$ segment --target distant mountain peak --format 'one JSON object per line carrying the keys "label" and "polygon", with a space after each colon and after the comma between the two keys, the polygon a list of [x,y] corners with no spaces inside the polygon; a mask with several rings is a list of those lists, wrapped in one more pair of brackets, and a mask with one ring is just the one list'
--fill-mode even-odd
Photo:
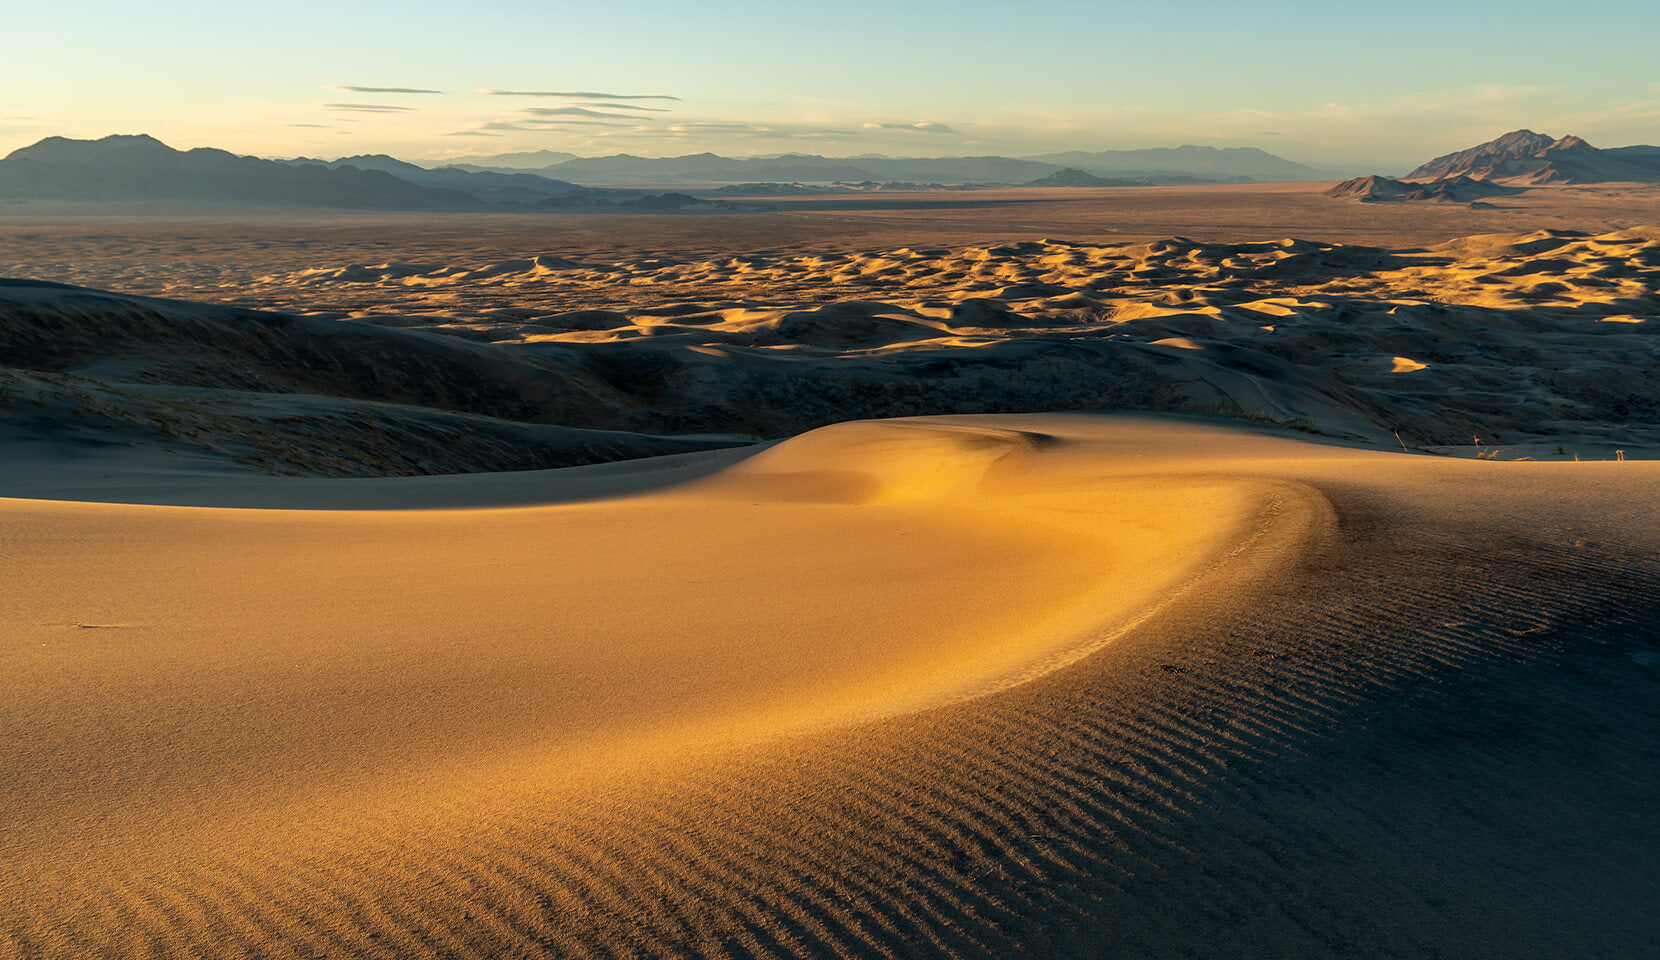
{"label": "distant mountain peak", "polygon": [[1652,169],[1639,150],[1602,151],[1578,136],[1570,135],[1558,138],[1523,129],[1507,133],[1486,143],[1435,158],[1410,172],[1404,179],[1418,181],[1439,181],[1457,177],[1525,185],[1529,184],[1660,180],[1660,169]]}
{"label": "distant mountain peak", "polygon": [[1097,176],[1143,179],[1175,176],[1210,182],[1235,180],[1284,181],[1320,179],[1320,172],[1305,165],[1289,161],[1255,147],[1219,147],[1185,144],[1180,146],[1129,150],[1113,150],[1096,152],[1070,151],[1025,157],[1079,170]]}
{"label": "distant mountain peak", "polygon": [[59,136],[51,136],[12,152],[7,158],[23,158],[54,162],[79,162],[96,158],[104,159],[120,156],[136,157],[140,156],[151,157],[176,155],[180,152],[148,134],[115,134],[92,140],[80,140]]}
{"label": "distant mountain peak", "polygon": [[1455,176],[1426,183],[1409,182],[1380,175],[1370,175],[1355,178],[1332,187],[1325,195],[1332,198],[1352,200],[1368,203],[1429,201],[1444,202],[1479,202],[1487,198],[1516,192],[1509,188],[1463,176]]}
{"label": "distant mountain peak", "polygon": [[1120,179],[1114,179],[1098,177],[1080,170],[1068,167],[1056,171],[1044,177],[1025,182],[1020,186],[1035,187],[1107,187],[1136,185],[1135,181]]}
{"label": "distant mountain peak", "polygon": [[481,206],[475,198],[458,191],[424,187],[398,179],[380,171],[306,163],[282,163],[205,148],[179,151],[146,134],[109,136],[94,141],[49,137],[0,159],[0,196],[28,200],[115,203],[165,203],[399,209],[466,209]]}

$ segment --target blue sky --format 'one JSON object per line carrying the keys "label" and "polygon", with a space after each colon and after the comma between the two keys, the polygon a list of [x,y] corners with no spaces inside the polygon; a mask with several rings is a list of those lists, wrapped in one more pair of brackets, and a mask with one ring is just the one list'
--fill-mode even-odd
{"label": "blue sky", "polygon": [[[55,134],[80,137],[145,131],[179,147],[207,145],[270,156],[387,152],[418,159],[545,148],[586,154],[779,153],[950,155],[1205,144],[1260,147],[1293,159],[1342,168],[1401,166],[1523,126],[1607,145],[1660,141],[1660,3],[1545,4],[1516,0],[1499,8],[1471,3],[1332,4],[1187,2],[1000,4],[852,0],[813,6],[752,2],[571,4],[509,0],[478,11],[454,2],[223,4],[64,0],[7,13],[8,52],[0,61],[0,152]],[[669,99],[497,95],[488,90],[665,97]],[[419,94],[343,87],[437,90]]]}

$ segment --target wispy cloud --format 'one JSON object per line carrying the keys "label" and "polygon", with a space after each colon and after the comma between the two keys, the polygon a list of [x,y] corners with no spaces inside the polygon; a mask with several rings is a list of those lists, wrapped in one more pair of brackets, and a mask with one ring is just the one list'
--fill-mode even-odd
{"label": "wispy cloud", "polygon": [[325,105],[327,109],[343,111],[374,113],[399,113],[412,111],[416,108],[393,105],[345,103],[331,103]]}
{"label": "wispy cloud", "polygon": [[531,118],[521,121],[493,121],[482,124],[479,129],[494,131],[529,131],[544,130],[550,127],[572,126],[577,127],[609,127],[620,128],[629,126],[625,124],[593,120],[574,120],[550,118]]}
{"label": "wispy cloud", "polygon": [[403,87],[387,87],[344,85],[331,85],[326,88],[343,92],[366,93],[411,94],[434,95],[443,93],[439,90]]}
{"label": "wispy cloud", "polygon": [[443,136],[454,137],[497,137],[501,136],[500,134],[474,130],[472,131],[456,131],[445,134]]}
{"label": "wispy cloud", "polygon": [[672,112],[669,108],[649,107],[640,105],[620,103],[585,103],[578,106],[596,107],[611,110],[621,109],[625,110],[655,112]]}
{"label": "wispy cloud", "polygon": [[871,130],[881,130],[949,134],[956,134],[955,130],[945,124],[929,121],[911,123],[864,123],[863,128]]}
{"label": "wispy cloud", "polygon": [[332,129],[331,125],[314,123],[291,123],[286,125],[290,127],[305,128]]}
{"label": "wispy cloud", "polygon": [[824,139],[859,136],[859,132],[844,129],[820,128],[797,125],[776,125],[713,121],[692,121],[670,124],[664,129],[673,136],[681,138],[692,136],[728,136],[740,138],[771,139]]}
{"label": "wispy cloud", "polygon": [[551,108],[535,107],[523,108],[519,112],[539,117],[571,116],[596,118],[638,120],[643,119],[633,115],[593,110],[584,107],[572,106],[566,107]]}
{"label": "wispy cloud", "polygon": [[478,94],[492,96],[509,96],[559,98],[583,100],[664,100],[681,101],[681,97],[666,95],[628,95],[589,91],[514,91],[490,89],[479,89]]}
{"label": "wispy cloud", "polygon": [[552,127],[606,127],[638,130],[643,129],[627,124],[593,120],[574,120],[535,118],[524,122],[534,125],[526,129],[546,129]]}
{"label": "wispy cloud", "polygon": [[45,118],[39,115],[24,113],[16,113],[0,116],[0,134],[19,135],[27,135],[47,132],[49,128],[45,124]]}

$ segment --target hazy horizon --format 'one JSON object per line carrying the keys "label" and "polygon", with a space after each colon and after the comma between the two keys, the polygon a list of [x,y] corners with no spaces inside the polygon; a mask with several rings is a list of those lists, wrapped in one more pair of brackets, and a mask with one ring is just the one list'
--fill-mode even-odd
{"label": "hazy horizon", "polygon": [[1609,146],[1655,141],[1660,112],[1660,75],[1646,46],[1660,28],[1660,9],[1622,2],[1592,18],[1562,20],[1539,3],[1512,4],[1502,18],[1470,5],[1403,4],[1381,17],[1372,9],[1329,9],[1315,17],[1289,2],[1241,7],[1197,0],[1150,9],[1064,2],[1017,21],[986,4],[843,5],[832,17],[737,2],[705,5],[696,16],[657,0],[630,8],[626,23],[611,13],[507,3],[487,18],[458,19],[434,2],[340,7],[302,0],[278,8],[234,11],[194,0],[170,5],[170,18],[103,0],[85,0],[13,13],[15,35],[29,40],[0,67],[0,154],[53,135],[81,138],[143,131],[181,149],[207,145],[259,156],[388,154],[416,161],[545,149],[588,155],[772,155],[1006,156],[1178,146],[1255,147],[1296,162],[1327,168],[1398,168],[1523,127]]}

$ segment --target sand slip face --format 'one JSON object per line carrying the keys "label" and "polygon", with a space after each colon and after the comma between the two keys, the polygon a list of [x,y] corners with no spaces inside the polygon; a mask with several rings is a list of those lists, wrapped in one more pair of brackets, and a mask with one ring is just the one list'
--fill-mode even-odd
{"label": "sand slip face", "polygon": [[[1504,463],[1394,455],[1170,418],[1039,415],[847,424],[801,436],[699,480],[622,500],[511,509],[433,511],[219,510],[8,500],[0,508],[5,594],[0,956],[476,957],[791,956],[1489,956],[1643,955],[1653,943],[1655,742],[1650,672],[1660,580],[1659,476],[1650,463]],[[559,473],[500,477],[501,485],[540,483],[558,500]]]}
{"label": "sand slip face", "polygon": [[10,678],[0,804],[14,837],[6,853],[14,880],[74,852],[111,871],[207,839],[218,845],[355,826],[405,808],[534,789],[613,775],[643,761],[697,755],[978,696],[1077,658],[1206,568],[1261,522],[1261,490],[1200,480],[1082,482],[1078,474],[1043,470],[1044,452],[1069,445],[1038,433],[902,423],[835,426],[782,445],[712,478],[657,494],[610,502],[507,510],[300,512],[7,501],[0,515],[10,580],[0,669]]}

